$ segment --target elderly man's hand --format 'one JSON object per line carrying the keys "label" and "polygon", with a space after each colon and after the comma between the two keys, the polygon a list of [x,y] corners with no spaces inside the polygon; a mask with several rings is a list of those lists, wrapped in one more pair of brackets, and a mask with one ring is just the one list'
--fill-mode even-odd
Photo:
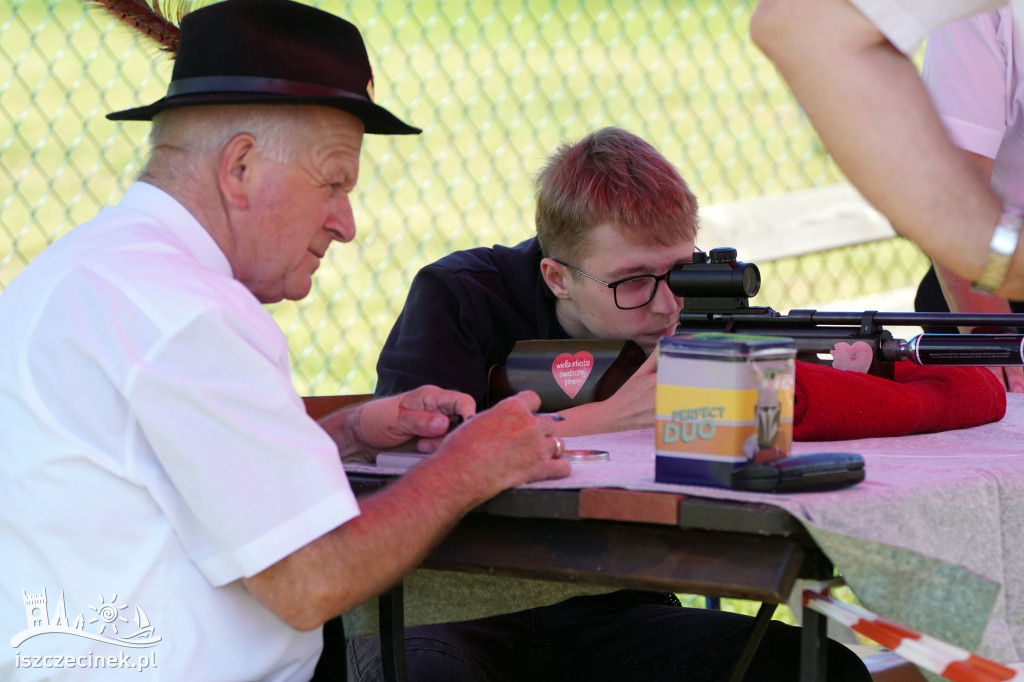
{"label": "elderly man's hand", "polygon": [[400,445],[414,437],[427,438],[437,438],[446,435],[451,423],[450,418],[456,415],[466,418],[475,412],[476,404],[472,397],[464,393],[427,385],[395,396],[375,400],[362,406],[358,422],[359,436],[363,444],[371,448],[381,449]]}
{"label": "elderly man's hand", "polygon": [[452,478],[462,481],[461,487],[476,491],[477,495],[472,504],[479,504],[502,490],[536,480],[565,477],[571,473],[571,464],[561,457],[565,444],[554,435],[555,422],[548,416],[534,414],[540,406],[540,398],[533,391],[525,391],[505,399],[453,431],[441,441],[430,467],[425,467],[422,472],[442,468],[446,479]]}
{"label": "elderly man's hand", "polygon": [[448,432],[452,416],[470,417],[475,411],[475,402],[470,395],[431,386],[425,386],[399,395],[377,399],[354,408],[343,409],[319,419],[319,423],[338,445],[341,458],[346,461],[358,460],[369,461],[379,451],[398,446],[414,438],[423,438],[425,452],[433,449],[433,443]]}

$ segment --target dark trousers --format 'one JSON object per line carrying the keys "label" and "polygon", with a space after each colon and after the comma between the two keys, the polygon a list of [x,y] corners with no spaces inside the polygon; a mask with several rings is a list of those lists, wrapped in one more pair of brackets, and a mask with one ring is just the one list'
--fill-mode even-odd
{"label": "dark trousers", "polygon": [[347,682],[347,669],[343,620],[340,616],[325,622],[323,630],[324,648],[315,670],[312,682]]}
{"label": "dark trousers", "polygon": [[[563,682],[581,679],[589,682],[642,680],[646,682],[727,681],[753,626],[753,618],[721,611],[667,606],[660,603],[658,595],[632,591],[621,591],[598,596],[578,597],[550,606],[466,622],[414,627],[406,630],[406,658],[410,682]],[[745,682],[795,682],[799,677],[800,629],[773,620],[745,677]],[[371,682],[382,680],[379,641],[375,636],[349,640],[349,665],[356,681]],[[871,682],[870,674],[855,653],[831,640],[827,649],[829,682]]]}

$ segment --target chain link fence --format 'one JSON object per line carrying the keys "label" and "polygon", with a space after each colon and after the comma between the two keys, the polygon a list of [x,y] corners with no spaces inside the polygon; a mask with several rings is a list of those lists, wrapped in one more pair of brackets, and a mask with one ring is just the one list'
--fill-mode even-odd
{"label": "chain link fence", "polygon": [[[347,2],[326,0],[315,4],[360,26],[374,65],[377,101],[426,132],[419,137],[366,137],[360,179],[353,200],[359,234],[354,244],[334,246],[318,272],[313,293],[305,301],[276,304],[270,310],[290,338],[298,391],[310,395],[372,391],[376,357],[418,268],[454,249],[521,241],[533,232],[532,177],[556,145],[608,124],[626,128],[648,139],[678,167],[704,205],[728,203],[844,181],[773,68],[748,39],[747,28],[756,0],[558,2],[548,1]],[[7,185],[0,198],[0,290],[46,245],[117,198],[137,174],[146,155],[147,124],[107,122],[104,113],[156,100],[164,94],[172,63],[165,53],[82,0],[5,0],[0,15],[0,180]],[[783,311],[829,298],[846,298],[912,285],[928,267],[924,256],[905,240],[895,239],[818,256],[803,256],[763,270],[766,285],[757,302]]]}

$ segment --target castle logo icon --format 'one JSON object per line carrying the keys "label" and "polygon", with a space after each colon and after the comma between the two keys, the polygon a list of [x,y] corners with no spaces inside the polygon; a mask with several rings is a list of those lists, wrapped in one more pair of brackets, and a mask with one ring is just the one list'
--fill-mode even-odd
{"label": "castle logo icon", "polygon": [[[16,634],[10,641],[11,646],[16,648],[29,638],[44,634],[68,634],[125,647],[138,648],[152,647],[161,641],[162,637],[154,635],[154,629],[142,608],[136,605],[133,621],[136,631],[130,634],[131,624],[127,617],[128,604],[117,605],[117,594],[113,595],[108,602],[100,593],[97,606],[89,605],[93,616],[87,619],[81,613],[70,626],[66,614],[64,594],[62,590],[51,620],[47,610],[47,596],[44,588],[40,594],[23,593],[27,624],[26,629]],[[99,629],[95,631],[88,630],[87,626]]]}

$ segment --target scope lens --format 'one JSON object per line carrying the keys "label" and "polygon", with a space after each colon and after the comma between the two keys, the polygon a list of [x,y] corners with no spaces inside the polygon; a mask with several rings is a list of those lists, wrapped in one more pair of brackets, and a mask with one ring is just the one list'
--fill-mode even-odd
{"label": "scope lens", "polygon": [[739,270],[741,271],[741,284],[742,290],[746,296],[751,297],[755,296],[759,290],[760,282],[760,277],[759,270],[755,264],[750,263],[746,264],[740,264]]}
{"label": "scope lens", "polygon": [[671,272],[668,278],[669,285],[675,295],[680,297],[729,298],[751,297],[759,291],[760,275],[757,266],[751,263],[691,263],[682,265]]}

